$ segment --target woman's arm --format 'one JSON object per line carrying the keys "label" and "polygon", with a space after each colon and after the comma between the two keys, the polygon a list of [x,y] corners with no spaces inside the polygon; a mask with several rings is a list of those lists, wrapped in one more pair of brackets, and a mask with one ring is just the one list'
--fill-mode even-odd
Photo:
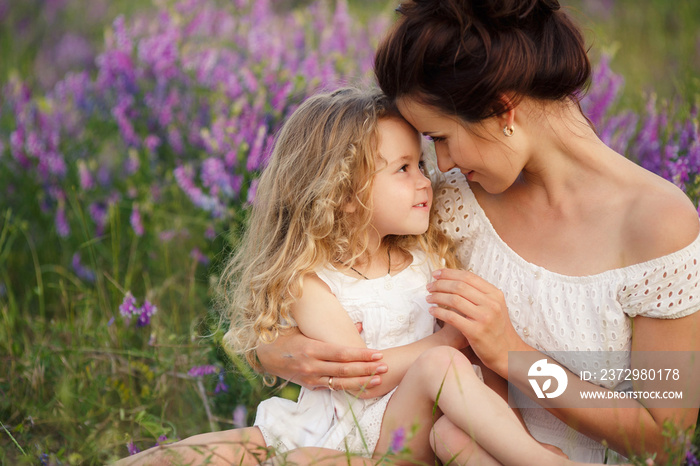
{"label": "woman's arm", "polygon": [[[518,387],[525,393],[532,391],[526,370],[508,370],[508,353],[512,351],[530,353],[523,362],[524,367],[546,357],[520,339],[509,320],[506,306],[500,291],[479,277],[469,272],[454,270],[441,270],[440,279],[429,286],[433,293],[428,300],[441,307],[430,310],[434,315],[462,331],[469,341],[472,349],[486,365]],[[697,400],[689,401],[691,408],[647,408],[635,399],[620,400],[615,408],[573,408],[569,395],[581,392],[608,392],[608,390],[588,382],[567,371],[569,383],[565,395],[554,399],[546,399],[548,410],[570,426],[596,440],[605,441],[614,449],[626,455],[631,453],[657,452],[659,460],[665,456],[664,447],[669,439],[663,435],[664,422],[671,421],[681,430],[692,427],[698,416]],[[674,320],[651,319],[640,317],[634,318],[633,351],[700,351],[700,312],[690,316]],[[700,383],[700,372],[696,364],[693,370],[686,370],[688,387],[695,388],[695,394],[690,390],[685,396],[697,396],[697,388]],[[638,359],[632,358],[632,369],[646,369]],[[543,400],[532,398],[543,405]]]}
{"label": "woman's arm", "polygon": [[461,333],[446,327],[432,335],[408,345],[379,351],[371,349],[346,346],[312,339],[304,335],[296,328],[277,338],[273,343],[261,345],[257,351],[259,360],[267,372],[310,389],[320,389],[327,388],[328,377],[334,377],[334,386],[344,388],[357,396],[362,390],[375,396],[387,393],[396,386],[411,363],[427,349],[438,346],[464,347],[465,340]]}

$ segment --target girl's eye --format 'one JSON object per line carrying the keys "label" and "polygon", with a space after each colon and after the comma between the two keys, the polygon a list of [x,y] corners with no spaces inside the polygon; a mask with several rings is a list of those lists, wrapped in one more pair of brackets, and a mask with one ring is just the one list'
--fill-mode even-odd
{"label": "girl's eye", "polygon": [[401,166],[398,171],[401,172],[405,172],[408,168],[408,164],[405,164]]}

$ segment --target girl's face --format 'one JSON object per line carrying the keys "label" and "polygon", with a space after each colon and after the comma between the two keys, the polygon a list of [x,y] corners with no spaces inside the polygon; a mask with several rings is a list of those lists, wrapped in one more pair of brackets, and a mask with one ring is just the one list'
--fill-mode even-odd
{"label": "girl's face", "polygon": [[379,152],[377,159],[377,171],[373,178],[372,199],[373,203],[372,224],[382,238],[387,235],[417,235],[427,231],[429,224],[429,217],[433,194],[430,180],[424,175],[420,137],[408,123],[398,118],[383,118],[378,122]]}
{"label": "girl's face", "polygon": [[438,166],[441,171],[446,172],[457,166],[470,182],[477,182],[488,192],[494,194],[501,193],[511,186],[522,170],[524,163],[520,163],[515,152],[506,150],[509,146],[498,140],[498,136],[503,138],[502,127],[496,118],[485,120],[483,127],[477,128],[485,133],[485,137],[481,137],[468,130],[458,118],[445,114],[434,108],[410,97],[402,97],[397,104],[403,117],[421,133],[431,138],[434,143]]}

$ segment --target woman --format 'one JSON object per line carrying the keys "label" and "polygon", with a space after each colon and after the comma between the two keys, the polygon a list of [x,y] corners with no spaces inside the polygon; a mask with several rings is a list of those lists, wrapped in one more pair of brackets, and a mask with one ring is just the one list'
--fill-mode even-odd
{"label": "woman", "polygon": [[[581,111],[577,100],[591,75],[583,36],[554,0],[436,0],[405,2],[398,8],[401,18],[377,50],[375,69],[379,84],[413,126],[434,141],[439,166],[454,187],[436,195],[444,217],[443,229],[457,241],[461,260],[470,270],[443,270],[430,287],[434,315],[461,330],[481,362],[524,392],[530,385],[527,371],[508,370],[508,356],[516,353],[534,363],[557,351],[574,352],[559,358],[577,392],[623,390],[620,379],[594,385],[580,377],[587,361],[582,352],[611,360],[610,369],[645,369],[646,361],[631,360],[631,351],[700,351],[700,292],[700,224],[695,207],[679,189],[605,146]],[[694,427],[698,415],[697,402],[690,407],[661,407],[631,399],[594,409],[552,402],[543,410],[521,394],[514,396],[533,436],[541,442],[553,444],[577,461],[604,461],[605,450],[601,442],[624,455],[654,452],[663,460],[667,438],[662,434],[665,421],[682,430]],[[415,359],[413,349],[384,361],[376,352],[323,345],[292,335],[257,352],[266,370],[306,386],[322,386],[331,379],[335,387],[354,388],[382,383],[382,373]],[[436,424],[436,453],[445,460],[470,444],[469,437],[446,421]],[[687,377],[699,377],[697,367]]]}

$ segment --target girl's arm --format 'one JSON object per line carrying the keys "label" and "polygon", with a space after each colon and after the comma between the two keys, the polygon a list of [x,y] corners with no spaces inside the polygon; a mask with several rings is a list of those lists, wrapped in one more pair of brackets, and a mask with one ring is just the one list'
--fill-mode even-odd
{"label": "girl's arm", "polygon": [[[339,366],[340,375],[336,375],[332,372],[320,372],[311,386],[315,388],[327,387],[329,377],[334,377],[333,387],[340,389],[344,389],[362,398],[370,398],[386,394],[398,385],[409,366],[426,350],[438,346],[446,345],[458,348],[463,347],[466,342],[461,333],[453,327],[446,326],[437,332],[412,344],[388,349],[382,351],[383,357],[379,366],[382,375],[381,379],[371,372],[363,377],[356,377],[346,371],[355,368],[360,364],[369,364],[365,367],[372,367],[372,363],[354,363],[329,362],[329,355],[324,355],[325,360],[316,357],[312,358],[303,352],[296,355],[283,345],[279,346],[282,359],[288,361],[288,367],[282,370],[291,376],[289,380],[299,379],[290,367],[294,364],[300,368],[318,366],[319,370],[330,370],[334,366]],[[348,352],[366,347],[353,322],[324,282],[315,275],[310,275],[305,278],[303,295],[292,307],[292,314],[297,323],[300,333],[288,337],[281,343],[288,344],[295,341],[321,349],[325,346],[330,348],[339,347]],[[270,350],[274,342],[262,351],[258,350],[258,356],[266,369],[270,369],[265,361],[275,358]],[[349,373],[352,377],[343,377]],[[317,341],[304,342],[309,339]],[[299,358],[304,361],[300,365]]]}
{"label": "girl's arm", "polygon": [[309,274],[304,279],[302,297],[291,306],[291,313],[301,333],[312,339],[327,342],[333,342],[340,345],[352,347],[366,348],[365,344],[351,319],[329,288],[318,276]]}
{"label": "girl's arm", "polygon": [[[440,279],[430,285],[432,293],[428,300],[440,306],[431,310],[434,315],[459,329],[466,336],[475,352],[486,365],[518,387],[525,393],[532,392],[528,377],[528,364],[547,357],[522,341],[512,327],[502,293],[483,279],[469,272],[445,269],[440,272]],[[547,400],[546,408],[563,421],[584,434],[599,441],[605,440],[612,448],[626,455],[632,453],[657,452],[657,459],[663,459],[668,440],[663,431],[665,421],[671,421],[680,431],[694,426],[698,415],[698,390],[700,374],[696,363],[694,368],[680,367],[690,390],[686,390],[684,401],[689,408],[647,408],[635,399],[618,400],[615,408],[573,408],[569,395],[578,395],[580,391],[595,392],[609,392],[609,390],[585,381],[567,370],[569,384],[563,396]],[[674,320],[666,320],[634,317],[633,351],[680,351],[679,356],[700,351],[700,311],[692,315]],[[508,367],[508,354],[513,350],[529,356],[523,362],[523,371]],[[651,369],[633,357],[632,369]],[[458,312],[444,309],[446,307]],[[543,403],[539,398],[534,400]]]}

